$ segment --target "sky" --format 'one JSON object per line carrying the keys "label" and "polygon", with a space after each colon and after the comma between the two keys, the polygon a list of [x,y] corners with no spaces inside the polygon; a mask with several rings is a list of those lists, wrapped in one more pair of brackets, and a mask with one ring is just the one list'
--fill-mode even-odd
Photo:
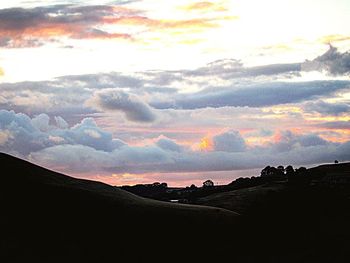
{"label": "sky", "polygon": [[198,186],[208,178],[219,184],[224,184],[242,176],[257,176],[262,168],[268,165],[312,166],[325,163],[350,161],[350,26],[350,2],[346,0],[274,0],[170,1],[148,0],[86,1],[35,1],[5,0],[0,2],[0,150],[54,170],[78,177],[101,181],[114,185],[131,185],[141,183],[166,182],[171,186],[187,186],[193,183]]}

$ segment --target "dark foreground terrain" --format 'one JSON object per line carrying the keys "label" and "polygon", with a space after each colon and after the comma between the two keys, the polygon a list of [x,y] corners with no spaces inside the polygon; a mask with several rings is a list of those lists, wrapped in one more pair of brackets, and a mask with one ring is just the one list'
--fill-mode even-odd
{"label": "dark foreground terrain", "polygon": [[[175,204],[146,199],[102,183],[77,179],[53,172],[5,154],[0,154],[1,179],[0,188],[0,262],[129,262],[137,260],[141,262],[166,262],[170,261],[187,262],[192,260],[199,262],[349,262],[350,254],[350,207],[349,190],[345,187],[340,187],[280,184],[272,182],[267,185],[256,186],[258,190],[250,189],[255,195],[226,192],[196,200],[201,204],[219,206],[213,207]],[[271,187],[265,191],[260,191],[258,187]],[[232,191],[247,191],[246,188]],[[231,211],[237,210],[240,214]]]}

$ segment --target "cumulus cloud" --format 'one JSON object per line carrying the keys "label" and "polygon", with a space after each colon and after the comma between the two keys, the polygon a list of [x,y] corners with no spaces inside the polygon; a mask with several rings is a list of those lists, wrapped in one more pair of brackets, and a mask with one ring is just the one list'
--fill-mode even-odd
{"label": "cumulus cloud", "polygon": [[238,131],[233,131],[233,130],[214,136],[213,139],[213,146],[215,151],[234,152],[241,152],[246,150],[246,144],[244,140]]}
{"label": "cumulus cloud", "polygon": [[36,116],[31,120],[31,121],[34,127],[35,127],[39,130],[43,132],[45,132],[49,130],[50,128],[49,122],[50,120],[49,116],[46,114],[40,114]]}
{"label": "cumulus cloud", "polygon": [[170,139],[165,137],[161,137],[156,141],[156,145],[160,148],[166,150],[177,152],[180,152],[184,150],[185,149],[174,141]]}
{"label": "cumulus cloud", "polygon": [[340,53],[337,48],[330,45],[329,49],[327,52],[311,61],[307,61],[302,64],[302,69],[306,71],[324,71],[332,75],[350,75],[350,52]]}
{"label": "cumulus cloud", "polygon": [[68,123],[60,116],[56,116],[54,117],[56,124],[56,126],[61,129],[67,129],[68,127]]}
{"label": "cumulus cloud", "polygon": [[153,173],[158,172],[162,173],[185,172],[229,171],[264,167],[266,164],[275,165],[283,164],[302,165],[308,165],[318,163],[331,162],[335,159],[345,161],[350,159],[350,143],[348,142],[342,144],[311,142],[306,138],[307,143],[301,144],[287,151],[278,151],[274,147],[258,148],[253,148],[243,152],[230,152],[218,151],[200,152],[189,150],[180,152],[162,149],[156,146],[149,146],[137,147],[125,146],[119,149],[109,152],[100,151],[90,147],[75,145],[62,145],[50,147],[30,154],[31,160],[50,167],[64,167],[67,171],[80,172],[93,171],[101,173]]}
{"label": "cumulus cloud", "polygon": [[214,146],[211,151],[197,151],[179,144],[175,141],[162,136],[153,143],[142,146],[132,146],[112,137],[112,134],[98,127],[93,119],[87,118],[81,122],[71,127],[63,129],[54,125],[46,126],[48,118],[44,115],[30,119],[28,115],[0,110],[0,151],[19,155],[37,163],[54,169],[58,169],[68,173],[73,172],[80,173],[84,172],[109,173],[133,173],[158,172],[163,173],[180,172],[225,171],[259,168],[267,164],[289,164],[300,165],[327,162],[336,159],[341,161],[350,160],[350,142],[340,143],[332,143],[312,133],[297,134],[290,131],[283,131],[277,136],[276,141],[264,146],[254,147],[248,147],[240,134],[236,131],[228,131],[217,135],[213,138]]}
{"label": "cumulus cloud", "polygon": [[276,142],[271,145],[272,146],[272,150],[277,152],[278,153],[291,151],[306,147],[319,146],[324,146],[328,144],[330,144],[330,142],[326,141],[316,134],[308,134],[298,135],[288,130],[284,131],[281,131],[276,137]]}
{"label": "cumulus cloud", "polygon": [[64,144],[89,146],[97,150],[111,151],[126,144],[120,140],[112,138],[112,134],[103,130],[97,126],[94,120],[90,118],[84,118],[81,122],[70,128],[67,127],[65,121],[60,117],[55,117],[62,122],[58,125],[49,125],[50,117],[45,114],[41,114],[31,119],[30,117],[24,114],[12,111],[0,110],[0,130],[2,134],[2,142],[0,146],[1,151],[7,152],[23,156],[25,156],[32,152],[38,151],[52,146]]}
{"label": "cumulus cloud", "polygon": [[99,109],[106,111],[114,110],[123,112],[128,120],[132,121],[141,122],[151,122],[156,119],[156,115],[153,109],[147,104],[141,100],[138,96],[116,89],[104,89],[106,90],[99,91],[95,93],[93,98],[89,101],[89,105],[95,106]]}

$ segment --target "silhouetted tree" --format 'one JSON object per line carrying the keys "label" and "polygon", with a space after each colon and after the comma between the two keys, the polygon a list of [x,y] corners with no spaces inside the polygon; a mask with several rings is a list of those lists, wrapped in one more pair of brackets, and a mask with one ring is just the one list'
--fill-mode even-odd
{"label": "silhouetted tree", "polygon": [[335,160],[334,163],[337,164],[339,163],[338,160]]}
{"label": "silhouetted tree", "polygon": [[280,171],[280,173],[284,174],[285,173],[285,169],[284,166],[281,165],[276,168]]}
{"label": "silhouetted tree", "polygon": [[267,166],[261,172],[261,177],[275,178],[280,177],[284,175],[284,170],[283,166],[279,166],[279,168],[278,168]]}
{"label": "silhouetted tree", "polygon": [[301,167],[295,170],[295,172],[296,174],[301,175],[306,173],[307,171],[308,170],[304,167]]}
{"label": "silhouetted tree", "polygon": [[203,187],[213,187],[214,185],[213,181],[211,180],[205,180],[207,181],[203,182]]}
{"label": "silhouetted tree", "polygon": [[195,190],[193,189],[197,189],[197,187],[193,184],[191,184],[190,189]]}
{"label": "silhouetted tree", "polygon": [[266,166],[261,172],[261,177],[264,177],[269,175],[269,172],[271,168],[270,166]]}
{"label": "silhouetted tree", "polygon": [[303,167],[299,167],[301,168],[295,169],[294,176],[292,176],[288,177],[288,182],[295,185],[300,186],[305,186],[309,185],[311,181],[311,177],[309,175],[307,168]]}
{"label": "silhouetted tree", "polygon": [[293,166],[290,165],[286,167],[285,171],[287,176],[295,175],[294,174],[294,170]]}

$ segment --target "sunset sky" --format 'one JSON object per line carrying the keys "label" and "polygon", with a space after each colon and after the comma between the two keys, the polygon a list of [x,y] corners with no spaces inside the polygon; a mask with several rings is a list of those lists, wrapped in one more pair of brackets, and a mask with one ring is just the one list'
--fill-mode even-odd
{"label": "sunset sky", "polygon": [[166,182],[172,186],[200,185],[206,178],[220,184],[227,183],[238,177],[257,175],[262,168],[268,165],[310,166],[325,163],[350,160],[350,0],[275,0],[189,1],[131,0],[103,1],[5,0],[0,2],[0,150],[70,175],[121,185],[141,183]]}

